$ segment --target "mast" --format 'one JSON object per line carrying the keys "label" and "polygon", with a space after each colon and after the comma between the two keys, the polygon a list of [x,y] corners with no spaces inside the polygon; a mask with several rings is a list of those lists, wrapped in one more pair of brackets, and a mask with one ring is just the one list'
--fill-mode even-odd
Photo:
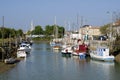
{"label": "mast", "polygon": [[31,31],[33,31],[34,30],[33,21],[31,21]]}
{"label": "mast", "polygon": [[56,23],[56,17],[55,15],[55,19],[54,23],[55,21],[54,27],[55,25],[55,41],[57,41],[58,35],[58,29]]}
{"label": "mast", "polygon": [[30,28],[31,33],[30,36],[32,40],[32,32],[34,29],[33,21],[31,21],[31,30]]}
{"label": "mast", "polygon": [[[83,16],[81,16],[81,23],[80,28],[82,28],[83,24]],[[84,40],[83,37],[83,30],[79,32],[82,32],[80,34],[82,35],[80,36],[82,40]]]}
{"label": "mast", "polygon": [[78,36],[77,36],[79,40],[80,36],[80,32],[79,23],[79,14],[77,14],[77,22],[78,34],[77,32]]}

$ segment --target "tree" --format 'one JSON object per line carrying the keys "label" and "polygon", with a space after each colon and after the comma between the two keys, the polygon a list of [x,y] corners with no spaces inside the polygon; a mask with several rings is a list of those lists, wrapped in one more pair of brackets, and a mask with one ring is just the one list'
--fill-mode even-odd
{"label": "tree", "polygon": [[36,26],[35,27],[35,31],[34,29],[32,33],[35,35],[39,35],[44,33],[44,32],[41,26],[40,25]]}
{"label": "tree", "polygon": [[17,35],[22,36],[23,36],[24,33],[23,33],[22,29],[18,29],[20,30],[17,30]]}
{"label": "tree", "polygon": [[12,38],[19,35],[20,36],[22,36],[24,34],[22,30],[22,29],[17,30],[9,28],[4,27],[3,29],[3,26],[0,30],[0,38],[3,38],[1,37],[6,38],[12,37]]}
{"label": "tree", "polygon": [[53,35],[54,31],[54,26],[47,25],[45,28],[45,35]]}
{"label": "tree", "polygon": [[59,27],[58,32],[60,38],[64,36],[64,31],[65,31],[64,27]]}
{"label": "tree", "polygon": [[0,32],[1,32],[0,36],[1,34],[0,38],[3,38],[1,37],[5,38],[9,38],[9,36],[10,34],[13,38],[16,34],[16,31],[13,29],[8,28],[4,27],[3,29],[3,26],[0,30],[2,30]]}
{"label": "tree", "polygon": [[27,30],[27,35],[31,35],[32,33],[33,32],[29,30],[28,32]]}
{"label": "tree", "polygon": [[10,31],[11,37],[15,37],[16,35],[16,30],[14,29],[10,29]]}
{"label": "tree", "polygon": [[110,31],[109,26],[110,28],[110,24],[106,24],[108,25],[101,26],[100,30],[102,34],[103,34],[107,35]]}
{"label": "tree", "polygon": [[63,37],[63,36],[65,30],[63,29],[65,28],[57,25],[51,25],[53,26],[47,25],[45,28],[45,34],[46,36],[51,35],[55,35],[56,33],[56,28],[57,26],[58,34],[57,36],[60,38]]}

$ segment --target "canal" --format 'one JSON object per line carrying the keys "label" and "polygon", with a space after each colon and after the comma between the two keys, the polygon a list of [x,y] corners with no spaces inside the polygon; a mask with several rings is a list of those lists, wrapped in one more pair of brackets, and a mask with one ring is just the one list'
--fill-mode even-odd
{"label": "canal", "polygon": [[120,63],[114,62],[103,62],[92,60],[89,58],[85,60],[81,60],[79,57],[71,56],[64,56],[58,51],[56,51],[52,50],[49,44],[45,42],[37,42],[32,45],[32,50],[30,54],[30,55],[26,56],[28,57],[24,59],[19,62],[15,67],[8,71],[1,74],[0,75],[0,80],[120,80]]}

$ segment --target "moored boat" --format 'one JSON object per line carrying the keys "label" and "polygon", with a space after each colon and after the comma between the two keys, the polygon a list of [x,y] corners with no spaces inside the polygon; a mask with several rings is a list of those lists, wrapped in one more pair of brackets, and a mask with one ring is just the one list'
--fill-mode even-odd
{"label": "moored boat", "polygon": [[53,46],[54,51],[55,50],[59,50],[61,47],[58,45],[54,45],[56,46]]}
{"label": "moored boat", "polygon": [[3,61],[7,64],[14,64],[17,60],[14,58],[9,58],[7,59],[6,59]]}
{"label": "moored boat", "polygon": [[105,47],[98,47],[95,51],[91,51],[90,53],[90,57],[93,59],[104,61],[114,61],[115,57],[114,56],[109,54],[109,48]]}
{"label": "moored boat", "polygon": [[77,49],[76,46],[72,54],[74,56],[81,56],[79,57],[83,56],[87,56],[88,54],[87,53],[87,49],[88,47],[84,44],[80,45],[78,45]]}
{"label": "moored boat", "polygon": [[26,58],[27,54],[26,54],[25,50],[22,50],[18,49],[17,52],[17,58]]}
{"label": "moored boat", "polygon": [[18,49],[19,50],[23,50],[27,53],[30,53],[31,49],[31,48],[30,44],[27,44],[24,43],[20,44],[20,45]]}
{"label": "moored boat", "polygon": [[50,46],[55,46],[56,43],[53,41],[51,41],[50,44]]}
{"label": "moored boat", "polygon": [[67,47],[61,50],[62,55],[63,54],[70,54],[74,51],[70,48],[72,47]]}

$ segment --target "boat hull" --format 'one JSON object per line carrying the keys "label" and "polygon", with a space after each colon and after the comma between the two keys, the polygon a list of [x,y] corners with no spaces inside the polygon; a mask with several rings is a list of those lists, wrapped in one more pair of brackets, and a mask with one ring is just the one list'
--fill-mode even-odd
{"label": "boat hull", "polygon": [[70,54],[74,51],[68,49],[64,49],[60,52],[63,54]]}
{"label": "boat hull", "polygon": [[72,55],[75,56],[79,56],[79,53],[75,52],[73,52]]}
{"label": "boat hull", "polygon": [[55,50],[59,50],[60,48],[60,46],[53,46],[54,51]]}
{"label": "boat hull", "polygon": [[92,53],[91,52],[90,57],[93,59],[104,61],[114,61],[114,56],[99,56]]}
{"label": "boat hull", "polygon": [[18,50],[17,53],[17,58],[25,58],[27,55],[25,51],[23,50]]}
{"label": "boat hull", "polygon": [[6,59],[3,61],[7,64],[14,64],[16,61],[17,60],[13,58],[10,58]]}

